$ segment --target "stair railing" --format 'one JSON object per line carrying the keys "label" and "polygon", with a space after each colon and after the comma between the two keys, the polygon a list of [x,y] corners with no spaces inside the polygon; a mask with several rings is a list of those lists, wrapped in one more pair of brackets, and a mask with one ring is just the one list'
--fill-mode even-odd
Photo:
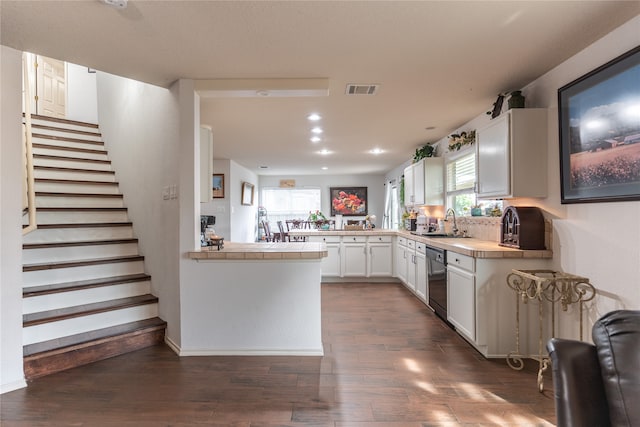
{"label": "stair railing", "polygon": [[23,56],[23,64],[24,106],[23,143],[24,178],[23,183],[23,214],[26,213],[28,217],[28,223],[23,226],[23,235],[35,230],[37,227],[36,218],[35,195],[34,172],[33,163],[32,140],[31,117],[31,97],[30,82],[28,70],[28,60],[25,53]]}

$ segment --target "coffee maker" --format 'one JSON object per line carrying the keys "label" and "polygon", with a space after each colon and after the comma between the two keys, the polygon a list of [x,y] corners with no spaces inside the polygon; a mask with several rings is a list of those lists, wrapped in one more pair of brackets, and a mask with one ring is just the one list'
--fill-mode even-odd
{"label": "coffee maker", "polygon": [[201,240],[201,246],[207,246],[209,243],[206,238],[205,234],[206,234],[207,227],[211,227],[216,224],[215,223],[215,216],[207,215],[201,215],[200,218]]}

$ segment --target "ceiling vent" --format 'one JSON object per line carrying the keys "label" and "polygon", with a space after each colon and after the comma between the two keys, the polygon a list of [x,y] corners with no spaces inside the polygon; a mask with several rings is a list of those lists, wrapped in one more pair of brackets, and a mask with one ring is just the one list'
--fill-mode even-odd
{"label": "ceiling vent", "polygon": [[346,95],[375,95],[380,85],[374,84],[348,84],[346,88]]}

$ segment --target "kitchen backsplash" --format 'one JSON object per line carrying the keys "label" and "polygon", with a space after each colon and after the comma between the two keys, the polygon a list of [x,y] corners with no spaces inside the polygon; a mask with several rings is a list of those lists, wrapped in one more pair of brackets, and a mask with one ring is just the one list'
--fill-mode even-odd
{"label": "kitchen backsplash", "polygon": [[[501,222],[501,217],[480,217],[466,216],[457,218],[457,225],[460,232],[466,231],[469,236],[483,240],[487,240],[491,241],[500,242]],[[547,249],[551,249],[551,235],[552,237],[551,223],[549,220],[545,220],[545,246]],[[454,222],[450,219],[445,224],[445,231],[450,232]]]}

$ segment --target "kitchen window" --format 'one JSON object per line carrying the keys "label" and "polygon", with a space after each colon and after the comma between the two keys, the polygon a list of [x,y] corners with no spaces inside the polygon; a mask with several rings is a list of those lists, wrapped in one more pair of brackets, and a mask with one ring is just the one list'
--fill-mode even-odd
{"label": "kitchen window", "polygon": [[476,172],[475,151],[457,154],[448,158],[446,165],[446,185],[447,207],[455,209],[456,215],[469,215],[471,207],[476,205],[476,196],[475,192]]}
{"label": "kitchen window", "polygon": [[261,190],[261,204],[267,211],[268,218],[269,222],[272,227],[276,226],[277,221],[283,221],[293,219],[307,219],[311,211],[321,210],[321,188],[290,188],[268,187]]}

